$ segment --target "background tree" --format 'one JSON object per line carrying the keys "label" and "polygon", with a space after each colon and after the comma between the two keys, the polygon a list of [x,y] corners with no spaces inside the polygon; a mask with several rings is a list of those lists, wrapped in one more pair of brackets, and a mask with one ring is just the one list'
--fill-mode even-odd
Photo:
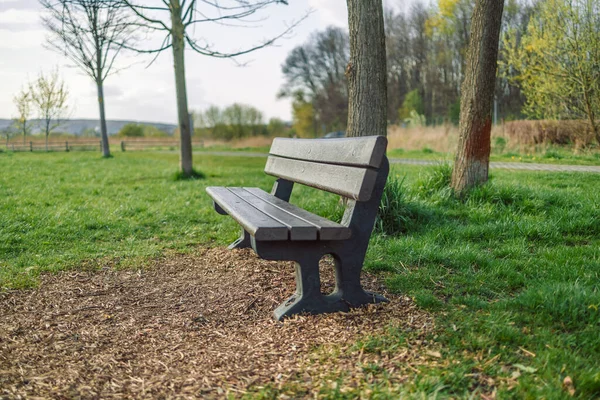
{"label": "background tree", "polygon": [[423,102],[419,93],[419,89],[415,89],[406,94],[400,110],[400,120],[404,120],[410,117],[411,113],[415,112],[420,115],[424,114]]}
{"label": "background tree", "polygon": [[23,144],[25,144],[27,135],[31,134],[32,125],[30,119],[32,112],[33,105],[31,93],[27,89],[22,89],[18,94],[14,96],[13,101],[17,109],[17,116],[13,120],[13,124],[16,129],[19,133],[23,135]]}
{"label": "background tree", "polygon": [[228,140],[267,134],[268,130],[263,120],[263,115],[261,111],[254,107],[246,104],[235,103],[222,110],[218,107],[213,105],[209,107],[204,111],[194,113],[194,122],[203,134],[217,139]]}
{"label": "background tree", "polygon": [[158,53],[171,48],[173,54],[179,128],[180,134],[180,161],[182,176],[189,177],[194,175],[193,167],[190,118],[188,107],[185,77],[185,66],[184,53],[186,46],[199,54],[219,58],[231,58],[251,52],[268,46],[291,31],[298,23],[293,23],[281,34],[254,46],[242,50],[230,52],[223,52],[216,50],[204,40],[198,40],[190,33],[199,23],[231,23],[253,15],[272,4],[287,4],[287,0],[233,0],[224,3],[217,0],[161,0],[150,6],[145,2],[130,0],[121,0],[135,13],[145,27],[151,30],[163,33],[165,36],[161,46],[151,49],[135,49],[141,52]]}
{"label": "background tree", "polygon": [[116,72],[115,65],[115,60],[123,47],[132,40],[132,33],[131,26],[127,17],[127,10],[119,0],[39,0],[47,13],[43,18],[43,23],[50,32],[47,42],[49,47],[66,56],[78,67],[95,82],[97,90],[99,109],[103,156],[109,157],[110,153],[105,111],[104,84],[106,78],[112,73]]}
{"label": "background tree", "polygon": [[350,47],[350,60],[346,69],[349,91],[349,105],[347,137],[376,135],[387,136],[387,83],[384,20],[381,0],[347,0],[348,12]]}
{"label": "background tree", "polygon": [[292,104],[293,128],[296,136],[303,138],[307,138],[316,137],[318,132],[318,122],[315,111],[315,108],[313,104],[305,99],[304,93],[298,90]]}
{"label": "background tree", "polygon": [[[412,109],[402,109],[404,104],[410,104],[417,97],[421,99],[423,114],[428,125],[459,122],[461,86],[464,78],[468,39],[470,34],[471,18],[474,3],[469,0],[439,0],[430,5],[423,0],[414,0],[409,7],[399,11],[392,9],[384,10],[384,19],[386,43],[387,85],[387,120],[391,123],[402,123]],[[343,74],[339,74],[339,65],[347,65],[349,57],[349,46],[347,32],[340,28],[330,27],[314,33],[305,43],[291,50],[282,67],[285,82],[279,94],[291,98],[293,103],[293,110],[305,110],[309,106],[297,101],[297,93],[301,90],[303,101],[312,107],[312,113],[302,113],[306,116],[313,116],[313,133],[305,130],[311,125],[294,114],[294,120],[302,123],[304,128],[299,130],[309,135],[319,135],[326,131],[344,130],[347,121],[348,83]],[[525,98],[518,83],[511,79],[515,74],[515,69],[505,63],[505,56],[503,51],[499,61],[505,66],[497,78],[495,94],[497,104],[498,120],[520,118]],[[539,0],[506,0],[506,9],[502,24],[502,32],[513,32],[519,38],[525,34],[528,22]]]}
{"label": "background tree", "polygon": [[270,119],[267,128],[268,132],[270,136],[279,137],[284,135],[288,129],[284,121],[278,118],[275,118],[275,117]]}
{"label": "background tree", "polygon": [[10,125],[5,127],[0,130],[0,136],[3,136],[5,139],[5,145],[8,151],[10,138],[16,135],[17,131],[13,125]]}
{"label": "background tree", "polygon": [[136,123],[129,123],[127,124],[126,124],[119,130],[118,135],[120,137],[143,137],[144,135],[144,125]]}
{"label": "background tree", "polygon": [[600,145],[600,128],[596,120],[600,114],[600,2],[596,0],[548,0],[539,3],[538,11],[533,15],[520,45],[516,43],[518,36],[512,32],[506,38],[507,63],[517,71],[513,78],[520,83],[527,98],[525,113],[534,118],[569,119],[587,119],[597,141]]}
{"label": "background tree", "polygon": [[62,124],[67,117],[69,109],[67,104],[68,92],[63,80],[59,77],[58,70],[55,70],[48,75],[40,73],[37,79],[29,84],[29,92],[31,96],[34,109],[38,116],[41,128],[45,135],[45,146],[47,152],[48,150],[48,138],[51,132]]}
{"label": "background tree", "polygon": [[300,120],[311,113],[304,112],[309,108],[305,103],[310,103],[313,112],[311,123],[313,132],[309,133],[306,128],[311,126],[306,121],[298,122],[304,126],[297,129],[304,136],[345,129],[347,123],[348,97],[348,89],[347,82],[344,72],[349,59],[349,48],[348,35],[342,28],[329,26],[325,30],[316,32],[310,36],[306,43],[294,48],[287,57],[282,67],[285,82],[278,96],[292,98],[294,103],[293,110],[300,111],[299,115],[294,114],[295,120]]}
{"label": "background tree", "polygon": [[487,181],[488,177],[491,130],[492,125],[491,114],[495,86],[499,38],[504,2],[496,0],[476,0],[471,22],[470,41],[465,72],[465,78],[462,86],[459,131],[459,142],[452,174],[451,186],[458,195],[462,195],[468,188]]}

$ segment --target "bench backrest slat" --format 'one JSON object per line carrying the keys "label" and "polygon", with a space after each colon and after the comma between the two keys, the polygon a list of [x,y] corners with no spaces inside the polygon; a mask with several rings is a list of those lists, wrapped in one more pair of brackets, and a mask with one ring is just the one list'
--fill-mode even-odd
{"label": "bench backrest slat", "polygon": [[368,201],[371,196],[377,175],[377,171],[385,155],[387,140],[380,135],[360,138],[326,139],[289,139],[277,138],[273,142],[264,173],[341,195],[348,198],[360,201]]}
{"label": "bench backrest slat", "polygon": [[278,138],[274,139],[269,153],[275,156],[331,164],[364,167],[379,168],[386,150],[387,140],[384,136],[367,136],[358,138],[318,139],[298,139]]}

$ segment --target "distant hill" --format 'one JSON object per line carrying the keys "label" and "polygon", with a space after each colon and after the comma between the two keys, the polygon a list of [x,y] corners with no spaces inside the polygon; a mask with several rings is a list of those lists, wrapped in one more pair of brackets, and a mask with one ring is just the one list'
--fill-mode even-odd
{"label": "distant hill", "polygon": [[[58,128],[55,132],[63,132],[76,135],[82,135],[86,134],[88,137],[90,132],[94,131],[99,133],[99,121],[90,119],[70,119]],[[152,126],[164,131],[171,135],[173,134],[177,126],[173,124],[156,123],[152,122],[135,121],[107,120],[107,125],[108,135],[116,135],[124,125],[131,123],[137,123]],[[6,119],[0,119],[0,130],[11,125],[13,121]],[[32,120],[34,126],[37,125],[38,120]],[[41,131],[38,129],[34,129],[34,134]]]}

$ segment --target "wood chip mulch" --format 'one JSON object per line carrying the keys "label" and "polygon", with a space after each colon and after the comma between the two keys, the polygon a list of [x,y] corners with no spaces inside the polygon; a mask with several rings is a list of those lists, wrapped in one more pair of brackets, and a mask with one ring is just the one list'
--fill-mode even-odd
{"label": "wood chip mulch", "polygon": [[[270,262],[258,259],[250,250],[205,249],[194,255],[177,255],[156,260],[152,265],[141,270],[105,268],[99,271],[68,272],[43,276],[37,289],[12,291],[0,294],[0,398],[205,398],[238,397],[247,392],[265,387],[282,388],[292,384],[308,397],[318,397],[319,388],[328,383],[330,376],[343,376],[350,386],[377,378],[365,371],[364,365],[376,365],[389,372],[391,382],[402,383],[413,369],[435,353],[422,338],[433,329],[433,318],[415,306],[410,298],[387,294],[375,276],[364,274],[364,286],[369,290],[382,293],[392,301],[388,304],[364,307],[351,312],[316,316],[299,316],[280,323],[272,319],[273,309],[294,292],[293,264],[286,262]],[[356,343],[370,335],[383,335],[391,326],[416,333],[395,354],[365,353]],[[325,280],[332,281],[332,267],[326,264],[322,266]]]}

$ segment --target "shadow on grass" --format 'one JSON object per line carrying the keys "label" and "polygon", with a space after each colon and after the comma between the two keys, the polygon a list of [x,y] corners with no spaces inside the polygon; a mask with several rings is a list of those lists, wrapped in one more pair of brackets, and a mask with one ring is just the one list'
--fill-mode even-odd
{"label": "shadow on grass", "polygon": [[182,171],[177,171],[173,176],[173,180],[176,181],[190,181],[201,180],[206,178],[205,174],[201,172],[194,169],[192,169],[192,173],[191,174],[187,174]]}

